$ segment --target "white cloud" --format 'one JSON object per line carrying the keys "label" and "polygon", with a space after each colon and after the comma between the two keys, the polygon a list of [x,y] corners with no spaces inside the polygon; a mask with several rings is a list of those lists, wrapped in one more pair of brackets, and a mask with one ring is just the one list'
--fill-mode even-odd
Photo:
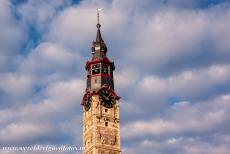
{"label": "white cloud", "polygon": [[45,132],[49,131],[48,130],[48,129],[46,125],[42,125],[26,124],[21,124],[13,123],[9,125],[4,129],[2,129],[0,134],[1,136],[1,141],[0,141],[2,144],[5,143],[17,142],[17,143],[21,142],[30,138],[33,138],[34,135],[39,136]]}
{"label": "white cloud", "polygon": [[135,45],[131,48],[127,54],[127,57],[131,57],[134,62],[144,64],[142,67],[147,67],[151,66],[153,70],[157,67],[171,63],[175,60],[180,60],[178,56],[185,58],[188,58],[192,55],[197,54],[195,53],[200,51],[199,46],[203,38],[205,26],[206,19],[203,12],[183,11],[173,9],[168,10],[157,13],[153,16],[141,16],[138,20],[144,21],[137,27],[136,33],[132,34],[135,39]]}
{"label": "white cloud", "polygon": [[162,137],[169,135],[174,135],[179,134],[183,136],[184,135],[205,133],[209,133],[210,131],[214,131],[218,129],[219,125],[223,125],[228,122],[227,114],[229,113],[230,109],[227,103],[229,100],[229,95],[224,95],[209,102],[205,102],[194,104],[189,104],[181,108],[173,108],[167,111],[169,113],[165,117],[159,118],[154,118],[151,120],[147,120],[139,121],[128,123],[122,128],[123,133],[123,137],[127,139],[132,138],[139,137],[143,135],[149,135],[157,137],[159,136]]}
{"label": "white cloud", "polygon": [[[115,58],[115,64],[118,68],[115,73],[115,87],[121,98],[121,124],[124,153],[152,153],[156,154],[175,153],[192,154],[213,153],[227,154],[229,145],[229,125],[229,88],[229,36],[228,32],[229,22],[229,7],[224,4],[203,9],[194,7],[200,5],[201,1],[194,0],[184,1],[180,0],[162,1],[102,1],[89,0],[83,1],[78,5],[70,6],[70,2],[41,0],[37,1],[29,0],[13,8],[9,1],[3,0],[0,3],[0,46],[0,65],[0,72],[5,71],[7,72],[0,74],[0,103],[7,102],[11,99],[15,102],[23,104],[23,106],[6,106],[0,110],[0,143],[26,143],[30,144],[36,142],[64,142],[80,144],[81,140],[81,109],[80,103],[85,86],[84,61],[91,58],[90,50],[91,42],[95,39],[96,27],[96,8],[99,6],[103,8],[101,15],[102,35],[109,48],[108,54],[111,59]],[[27,39],[27,43],[37,42],[36,47],[28,51],[20,51],[25,44],[26,33],[24,28],[34,28],[34,32],[27,31],[32,38]],[[57,139],[58,133],[73,137],[68,139],[62,136]],[[16,18],[12,13],[12,8],[16,9]],[[47,138],[42,135],[52,134]],[[23,134],[25,139],[20,140]],[[37,132],[40,127],[42,132]]]}
{"label": "white cloud", "polygon": [[230,25],[230,10],[228,9],[226,10],[224,10],[220,13],[216,13],[211,16],[210,17],[210,18],[215,19],[214,22],[210,21],[212,25],[212,29],[210,32],[209,37],[211,37],[211,38],[216,45],[215,48],[219,54],[223,56],[223,55],[227,55],[229,58],[229,52],[230,46],[228,42],[230,41],[230,32],[227,30]]}
{"label": "white cloud", "polygon": [[167,140],[167,143],[170,144],[176,144],[181,141],[181,138],[176,139],[178,138],[171,138]]}
{"label": "white cloud", "polygon": [[11,12],[11,7],[12,7],[10,2],[6,0],[1,0],[0,5],[0,26],[1,24],[0,33],[1,33],[0,38],[0,72],[5,72],[6,70],[10,70],[16,67],[14,66],[19,63],[21,59],[20,54],[20,48],[22,44],[26,37],[26,32],[24,28],[20,22],[15,19]]}
{"label": "white cloud", "polygon": [[208,65],[228,64],[229,53],[228,51],[229,47],[226,43],[228,42],[228,33],[227,25],[228,27],[229,9],[218,7],[212,9],[202,10],[196,10],[172,8],[169,8],[158,11],[154,13],[144,14],[138,14],[127,21],[133,21],[132,25],[125,34],[129,36],[129,41],[125,42],[128,46],[122,54],[125,55],[126,65],[130,65],[131,64],[140,69],[142,69],[142,73],[168,74],[175,73],[188,69],[200,67],[204,67]]}
{"label": "white cloud", "polygon": [[[65,123],[66,119],[70,119],[72,117],[77,117],[77,123],[81,123],[81,119],[78,117],[81,110],[81,103],[83,92],[81,89],[84,89],[85,82],[80,80],[73,80],[73,81],[54,83],[48,86],[44,94],[47,98],[38,102],[29,102],[23,106],[19,106],[16,108],[11,108],[0,111],[1,116],[0,121],[2,125],[2,129],[0,132],[0,143],[5,144],[15,143],[16,144],[26,143],[28,144],[36,142],[39,142],[39,137],[42,136],[42,138],[47,138],[47,140],[52,140],[53,137],[51,132],[55,133],[57,132],[65,134],[66,129],[70,130],[72,131],[68,133],[73,133],[74,136],[76,130],[81,128],[77,127],[76,123]],[[71,127],[77,128],[74,131],[69,128]],[[57,137],[57,140],[61,138],[63,134],[60,134],[60,137]],[[23,135],[23,141],[21,138]],[[76,136],[77,140],[79,137]],[[80,132],[80,130],[77,131]]]}
{"label": "white cloud", "polygon": [[[27,120],[31,120],[35,119],[39,121],[46,119],[51,121],[53,117],[53,115],[58,115],[62,120],[65,116],[70,117],[77,113],[79,114],[81,110],[81,104],[83,93],[84,92],[80,90],[84,88],[85,82],[81,80],[72,80],[74,81],[61,82],[53,83],[48,86],[45,90],[44,93],[45,99],[41,100],[40,102],[36,103],[27,104],[25,107],[21,108],[20,113],[21,118],[25,118]],[[28,115],[32,115],[30,116],[28,118]]]}
{"label": "white cloud", "polygon": [[137,71],[132,69],[126,68],[124,69],[115,71],[114,73],[115,79],[114,77],[115,83],[115,85],[118,90],[118,91],[123,90],[123,91],[126,90],[134,85],[137,81],[139,77],[139,75]]}
{"label": "white cloud", "polygon": [[[28,76],[24,74],[13,73],[9,73],[7,74],[2,74],[2,76],[0,76],[0,80],[1,80],[0,84],[0,88],[7,96],[5,97],[9,97],[12,101],[13,99],[15,103],[19,103],[31,96],[33,92],[33,78],[30,77],[32,76]],[[10,102],[5,102],[6,104]]]}
{"label": "white cloud", "polygon": [[[87,47],[89,53],[91,52],[90,49],[91,42],[95,35],[96,27],[94,29],[94,25],[96,25],[96,16],[95,12],[96,8],[78,7],[72,7],[65,9],[62,13],[57,16],[51,24],[50,30],[48,35],[46,35],[46,39],[51,40],[63,45],[63,44],[67,47],[72,49],[82,49],[82,46]],[[87,42],[87,46],[85,46],[86,44]],[[84,51],[79,51],[82,52]]]}
{"label": "white cloud", "polygon": [[228,65],[215,65],[213,66],[208,67],[210,68],[201,69],[189,70],[182,72],[183,73],[173,75],[168,78],[163,78],[155,76],[146,76],[140,80],[139,81],[136,87],[135,86],[136,95],[140,96],[142,98],[147,97],[151,97],[153,103],[155,99],[157,100],[160,99],[166,99],[171,97],[172,96],[177,97],[183,100],[188,100],[188,101],[192,100],[203,99],[209,94],[212,93],[216,93],[215,88],[221,85],[222,86],[228,86],[229,80],[228,76],[230,75],[230,66]]}
{"label": "white cloud", "polygon": [[77,54],[75,55],[72,53],[68,51],[63,47],[59,45],[54,43],[45,42],[43,43],[42,43],[29,54],[27,59],[26,59],[22,65],[22,70],[26,72],[30,72],[31,71],[34,73],[46,73],[50,71],[62,71],[67,70],[71,68],[75,61],[75,60],[79,59],[78,55]]}
{"label": "white cloud", "polygon": [[172,153],[195,154],[200,154],[207,153],[214,154],[218,153],[223,154],[228,154],[229,150],[229,146],[227,144],[225,145],[221,145],[209,144],[205,142],[200,141],[200,140],[195,138],[191,139],[177,138],[170,138],[172,139],[162,140],[144,140],[139,143],[138,146],[136,146],[132,148],[125,148],[122,150],[126,153],[131,154],[136,154],[145,152],[146,153],[150,151],[155,153],[157,154]]}
{"label": "white cloud", "polygon": [[29,0],[25,3],[20,4],[17,8],[18,11],[21,15],[23,19],[22,19],[27,25],[28,23],[35,26],[39,32],[43,32],[47,30],[47,27],[54,17],[55,17],[58,10],[65,6],[66,6],[70,3],[69,2],[60,0],[51,1],[47,0],[41,0],[37,1],[31,0]]}
{"label": "white cloud", "polygon": [[199,142],[197,143],[193,142],[195,143],[186,144],[184,147],[184,153],[187,154],[201,154],[205,153],[214,154],[228,154],[230,149],[229,150],[229,146],[221,145],[223,146],[212,145],[208,145],[210,144]]}
{"label": "white cloud", "polygon": [[180,108],[171,108],[165,113],[160,116],[154,117],[150,120],[142,120],[128,123],[122,126],[122,133],[123,139],[127,142],[135,141],[132,145],[124,149],[125,152],[134,154],[142,152],[155,151],[153,152],[161,154],[170,152],[171,153],[197,154],[208,153],[216,153],[227,154],[229,150],[229,129],[224,132],[227,123],[229,123],[228,115],[230,110],[229,102],[230,94],[221,96],[209,101],[205,102],[201,102],[194,104],[188,104]]}

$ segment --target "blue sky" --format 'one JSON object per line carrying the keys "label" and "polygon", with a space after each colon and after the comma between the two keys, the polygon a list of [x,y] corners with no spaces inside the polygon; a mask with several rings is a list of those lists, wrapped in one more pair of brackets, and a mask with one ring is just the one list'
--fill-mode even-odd
{"label": "blue sky", "polygon": [[122,151],[126,154],[150,153],[157,154],[228,154],[230,150],[230,121],[229,117],[230,109],[230,30],[230,0],[147,0],[143,1],[135,0],[86,0],[82,1],[60,0],[0,0],[0,7],[0,146],[57,145],[82,145],[82,110],[80,106],[86,83],[86,73],[84,69],[85,62],[91,58],[91,45],[96,36],[96,8],[101,7],[103,10],[101,15],[102,35],[108,47],[108,57],[115,61],[116,68],[115,73],[115,89],[121,97],[121,121]]}

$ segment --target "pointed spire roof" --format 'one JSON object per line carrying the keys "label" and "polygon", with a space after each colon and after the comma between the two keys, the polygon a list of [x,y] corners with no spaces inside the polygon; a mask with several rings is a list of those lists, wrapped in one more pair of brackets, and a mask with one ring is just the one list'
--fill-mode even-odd
{"label": "pointed spire roof", "polygon": [[93,59],[99,59],[101,60],[106,57],[107,49],[107,47],[102,37],[100,29],[101,26],[99,20],[99,11],[102,9],[98,9],[97,12],[98,21],[97,26],[96,24],[97,30],[96,41],[93,41],[92,48]]}
{"label": "pointed spire roof", "polygon": [[96,39],[96,43],[100,43],[104,42],[101,35],[100,29],[101,25],[100,24],[100,19],[99,21],[100,18],[99,13],[101,10],[99,7],[97,10],[97,16],[98,22],[96,26],[97,28],[97,34]]}
{"label": "pointed spire roof", "polygon": [[100,28],[101,26],[98,22],[97,26],[97,30],[96,43],[100,43],[104,42],[101,35]]}

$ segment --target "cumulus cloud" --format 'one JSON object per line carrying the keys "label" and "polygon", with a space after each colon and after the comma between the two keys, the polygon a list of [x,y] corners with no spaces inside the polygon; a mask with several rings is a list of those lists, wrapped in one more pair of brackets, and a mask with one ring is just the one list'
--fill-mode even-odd
{"label": "cumulus cloud", "polygon": [[229,52],[229,22],[230,14],[228,1],[224,0],[207,1],[199,0],[145,1],[131,0],[124,1],[86,0],[73,5],[71,1],[53,1],[43,0],[39,1],[27,0],[19,3],[7,0],[1,0],[0,5],[0,63],[0,145],[68,144],[74,144],[81,145],[82,129],[82,120],[80,103],[84,92],[86,75],[84,68],[85,61],[91,59],[91,43],[95,39],[96,29],[96,8],[100,6],[104,9],[101,14],[102,34],[109,50],[108,55],[116,64],[115,81],[115,89],[121,98],[121,113],[122,147],[124,153],[151,153],[158,154],[175,153],[194,154],[211,153],[227,154],[229,150],[229,107]]}
{"label": "cumulus cloud", "polygon": [[1,140],[0,142],[2,146],[5,145],[5,146],[8,145],[25,145],[25,143],[22,143],[26,141],[32,144],[35,141],[33,140],[38,140],[43,138],[50,139],[48,138],[58,134],[57,132],[55,133],[54,131],[55,129],[43,123],[41,124],[32,123],[34,124],[26,123],[12,123],[5,128],[6,129],[1,130]]}
{"label": "cumulus cloud", "polygon": [[[155,149],[157,153],[161,153],[161,151],[164,147],[168,147],[176,153],[177,148],[175,144],[183,145],[182,149],[183,153],[194,153],[191,151],[197,151],[197,153],[201,153],[206,150],[215,153],[217,149],[221,153],[226,153],[228,148],[227,146],[229,142],[227,138],[222,137],[230,132],[221,130],[224,125],[229,122],[229,118],[227,116],[229,113],[229,95],[223,95],[212,100],[208,102],[200,102],[196,104],[183,103],[183,106],[177,106],[169,109],[168,114],[163,116],[154,118],[150,120],[138,121],[127,124],[123,127],[122,132],[123,137],[128,141],[137,139],[144,138],[143,136],[147,136],[152,140],[138,140],[141,142],[136,142],[136,144],[141,144],[141,150],[142,146],[148,149],[147,151]],[[208,138],[214,141],[207,143]],[[129,149],[130,152],[136,150]],[[170,148],[169,145],[175,145]],[[215,148],[215,151],[212,147],[212,144]],[[203,148],[208,146],[208,149]],[[198,142],[201,144],[194,144]]]}
{"label": "cumulus cloud", "polygon": [[42,43],[29,54],[27,59],[26,59],[22,65],[22,70],[26,71],[24,72],[29,72],[41,74],[41,73],[45,74],[50,71],[56,71],[61,72],[70,69],[73,64],[75,60],[78,60],[77,54],[75,55],[65,49],[65,48],[54,43],[45,42],[43,43]]}
{"label": "cumulus cloud", "polygon": [[[152,97],[152,103],[156,97],[170,98],[170,95],[181,99],[190,101],[209,98],[211,93],[213,93],[213,95],[219,91],[220,93],[225,92],[226,88],[228,87],[229,81],[228,77],[230,73],[229,65],[216,65],[208,67],[210,68],[191,70],[185,71],[179,74],[173,75],[167,78],[162,78],[155,76],[145,76],[141,81],[140,79],[136,87],[136,94],[140,90],[142,94],[141,97],[148,96]],[[217,90],[221,85],[222,89]]]}
{"label": "cumulus cloud", "polygon": [[[228,32],[224,35],[220,34],[224,31],[227,31],[226,27],[228,24],[229,15],[228,11],[224,12],[222,7],[203,11],[185,10],[179,10],[174,8],[165,10],[158,12],[152,16],[141,16],[136,20],[142,20],[141,24],[137,27],[135,32],[132,37],[136,43],[125,53],[127,60],[129,57],[128,63],[132,63],[135,67],[139,67],[147,72],[151,72],[162,75],[170,73],[174,73],[195,67],[204,67],[211,64],[219,64],[228,63],[228,62],[229,52],[222,48],[226,47],[223,43],[228,40]],[[219,27],[217,23],[221,23]],[[220,35],[220,38],[215,36]],[[218,45],[222,44],[222,47]]]}
{"label": "cumulus cloud", "polygon": [[8,73],[1,76],[0,77],[1,82],[0,83],[0,88],[3,94],[2,93],[2,98],[9,98],[4,101],[4,99],[2,100],[1,105],[10,105],[10,102],[14,102],[19,104],[27,98],[31,96],[33,92],[33,90],[32,86],[34,81],[33,82],[33,78],[30,77],[32,76],[28,76],[23,74],[12,73]]}
{"label": "cumulus cloud", "polygon": [[[64,135],[70,136],[65,131],[66,129],[71,130],[65,125],[69,125],[68,118],[76,117],[78,118],[73,120],[78,122],[76,123],[81,123],[79,116],[81,109],[81,97],[83,93],[81,90],[85,85],[83,81],[79,80],[75,80],[67,82],[60,82],[51,84],[44,92],[46,99],[35,102],[30,102],[22,106],[15,108],[11,108],[0,111],[1,118],[0,121],[2,125],[1,134],[0,132],[1,137],[0,141],[1,145],[28,145],[40,143],[54,143],[61,142],[65,139]],[[76,130],[71,129],[72,133],[77,134]],[[78,139],[80,135],[74,137],[70,137],[74,139]],[[78,112],[75,112],[77,108]],[[56,127],[57,124],[60,127]],[[21,138],[23,135],[23,139]]]}
{"label": "cumulus cloud", "polygon": [[2,0],[0,3],[0,22],[1,26],[0,31],[1,34],[0,39],[0,72],[6,72],[9,70],[14,70],[16,65],[21,61],[20,50],[23,44],[23,41],[25,41],[27,33],[24,27],[20,22],[16,20],[12,13],[11,7],[12,7],[11,3],[10,2],[6,0]]}
{"label": "cumulus cloud", "polygon": [[26,24],[32,24],[30,25],[35,27],[33,28],[39,32],[38,34],[43,32],[47,30],[47,25],[49,25],[49,24],[56,15],[58,11],[67,6],[71,3],[67,1],[58,0],[52,1],[47,0],[43,0],[37,1],[29,0],[25,2],[23,2],[18,4],[16,8],[17,8],[18,12],[22,18],[23,22],[26,22]]}

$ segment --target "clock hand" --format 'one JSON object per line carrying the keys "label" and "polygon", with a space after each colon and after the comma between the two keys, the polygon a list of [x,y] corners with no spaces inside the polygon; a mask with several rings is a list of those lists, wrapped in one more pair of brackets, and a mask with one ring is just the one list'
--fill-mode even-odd
{"label": "clock hand", "polygon": [[106,96],[106,100],[109,100],[110,95],[111,97],[111,92],[107,98]]}
{"label": "clock hand", "polygon": [[101,95],[106,98],[106,95],[102,94]]}

